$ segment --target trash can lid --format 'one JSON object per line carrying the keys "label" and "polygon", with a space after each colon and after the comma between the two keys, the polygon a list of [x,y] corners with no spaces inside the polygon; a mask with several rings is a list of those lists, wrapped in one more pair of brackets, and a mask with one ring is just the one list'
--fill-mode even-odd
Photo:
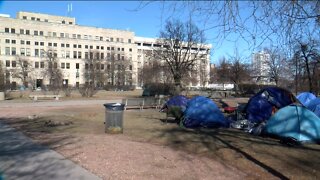
{"label": "trash can lid", "polygon": [[119,103],[108,103],[104,104],[105,108],[112,110],[124,110],[124,106],[126,105]]}

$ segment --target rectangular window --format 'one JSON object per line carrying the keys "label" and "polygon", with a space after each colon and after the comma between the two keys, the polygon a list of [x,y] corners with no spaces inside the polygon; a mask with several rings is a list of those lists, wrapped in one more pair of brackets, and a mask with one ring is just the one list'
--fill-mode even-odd
{"label": "rectangular window", "polygon": [[48,22],[48,19],[46,19],[43,21]]}
{"label": "rectangular window", "polygon": [[112,52],[114,49],[114,47],[111,47]]}
{"label": "rectangular window", "polygon": [[101,64],[100,66],[101,70],[104,70],[104,64]]}
{"label": "rectangular window", "polygon": [[121,51],[124,51],[124,48],[122,48]]}
{"label": "rectangular window", "polygon": [[73,44],[73,48],[77,48],[77,45],[75,44]]}
{"label": "rectangular window", "polygon": [[79,63],[76,63],[76,69],[79,69]]}
{"label": "rectangular window", "polygon": [[131,43],[131,39],[128,39],[128,43]]}
{"label": "rectangular window", "polygon": [[80,50],[79,52],[78,50],[78,59],[81,59],[81,55],[82,55]]}
{"label": "rectangular window", "polygon": [[61,47],[65,47],[65,44],[63,43],[61,43]]}
{"label": "rectangular window", "polygon": [[120,54],[117,54],[117,60],[120,60]]}
{"label": "rectangular window", "polygon": [[40,42],[40,46],[44,46],[44,42]]}
{"label": "rectangular window", "polygon": [[11,49],[11,55],[16,55],[16,49],[17,48],[13,47]]}
{"label": "rectangular window", "polygon": [[116,41],[119,42],[119,38],[116,38]]}
{"label": "rectangular window", "polygon": [[132,70],[132,65],[130,65],[129,68],[129,70]]}
{"label": "rectangular window", "polygon": [[20,50],[20,54],[21,56],[25,56],[25,48],[21,48]]}
{"label": "rectangular window", "polygon": [[70,69],[70,63],[66,63],[66,69]]}
{"label": "rectangular window", "polygon": [[35,68],[39,68],[39,62],[35,62]]}
{"label": "rectangular window", "polygon": [[15,34],[13,33],[15,33],[15,29],[13,28],[11,28],[11,33]]}
{"label": "rectangular window", "polygon": [[27,16],[23,16],[23,19],[27,19]]}
{"label": "rectangular window", "polygon": [[5,47],[5,55],[10,55],[10,47]]}
{"label": "rectangular window", "polygon": [[44,49],[41,49],[40,52],[40,56],[43,57],[45,56],[45,52]]}
{"label": "rectangular window", "polygon": [[65,63],[61,63],[61,68],[64,69],[65,69]]}
{"label": "rectangular window", "polygon": [[35,49],[35,56],[38,57],[39,55],[39,49]]}
{"label": "rectangular window", "polygon": [[30,41],[26,41],[26,44],[29,45],[32,43]]}
{"label": "rectangular window", "polygon": [[81,35],[78,34],[77,37],[77,39],[81,39]]}
{"label": "rectangular window", "polygon": [[73,58],[76,59],[77,57],[77,51],[73,51]]}
{"label": "rectangular window", "polygon": [[40,36],[43,36],[44,34],[44,32],[43,31],[39,31]]}
{"label": "rectangular window", "polygon": [[104,50],[104,46],[101,46],[101,50]]}
{"label": "rectangular window", "polygon": [[34,35],[37,36],[38,36],[38,31],[34,31]]}
{"label": "rectangular window", "polygon": [[93,46],[90,46],[90,49],[93,49]]}
{"label": "rectangular window", "polygon": [[58,65],[56,62],[53,64],[53,68],[57,69]]}
{"label": "rectangular window", "polygon": [[110,47],[107,47],[107,50],[110,50]]}
{"label": "rectangular window", "polygon": [[22,39],[20,42],[21,45],[24,45],[25,43],[24,39],[23,41]]}
{"label": "rectangular window", "polygon": [[5,43],[10,44],[10,39],[5,39]]}
{"label": "rectangular window", "polygon": [[6,60],[6,67],[10,67],[10,60]]}
{"label": "rectangular window", "polygon": [[122,50],[120,49],[122,48],[117,48],[118,51]]}
{"label": "rectangular window", "polygon": [[113,42],[113,38],[111,36],[110,41]]}
{"label": "rectangular window", "polygon": [[104,53],[101,53],[101,59],[104,59]]}
{"label": "rectangular window", "polygon": [[31,53],[30,48],[26,48],[26,56],[30,56],[31,55],[30,51]]}
{"label": "rectangular window", "polygon": [[37,18],[37,21],[40,21],[40,18]]}
{"label": "rectangular window", "polygon": [[78,35],[74,34],[73,33],[72,38],[76,39],[76,36]]}
{"label": "rectangular window", "polygon": [[12,61],[12,67],[16,67],[16,61]]}
{"label": "rectangular window", "polygon": [[5,28],[5,33],[9,33],[9,28]]}
{"label": "rectangular window", "polygon": [[81,48],[81,45],[78,45],[78,48]]}
{"label": "rectangular window", "polygon": [[49,31],[48,33],[48,37],[51,37],[52,36],[52,32]]}
{"label": "rectangular window", "polygon": [[69,48],[70,46],[70,44],[66,44],[66,47]]}
{"label": "rectangular window", "polygon": [[66,51],[66,58],[70,58],[70,51]]}
{"label": "rectangular window", "polygon": [[99,46],[96,46],[96,49],[99,49]]}
{"label": "rectangular window", "polygon": [[69,33],[65,33],[65,37],[68,38],[69,38]]}
{"label": "rectangular window", "polygon": [[53,43],[48,43],[48,47],[49,45],[51,48],[52,44]]}
{"label": "rectangular window", "polygon": [[35,20],[35,17],[31,17],[31,20]]}
{"label": "rectangular window", "polygon": [[53,32],[53,37],[57,37],[57,33],[55,32]]}
{"label": "rectangular window", "polygon": [[53,43],[53,46],[56,47],[57,47],[57,43]]}
{"label": "rectangular window", "polygon": [[39,45],[39,42],[35,41],[35,45]]}
{"label": "rectangular window", "polygon": [[90,58],[88,56],[88,52],[85,52],[85,59],[86,59]]}
{"label": "rectangular window", "polygon": [[26,30],[26,35],[30,35],[30,30]]}
{"label": "rectangular window", "polygon": [[100,41],[103,41],[103,37],[100,37]]}
{"label": "rectangular window", "polygon": [[61,57],[64,58],[65,58],[65,51],[61,51]]}
{"label": "rectangular window", "polygon": [[85,49],[88,49],[88,45],[85,45]]}
{"label": "rectangular window", "polygon": [[20,34],[24,34],[24,29],[20,29]]}
{"label": "rectangular window", "polygon": [[64,38],[64,33],[60,33],[60,37],[63,38]]}
{"label": "rectangular window", "polygon": [[40,62],[40,68],[44,68],[44,62]]}
{"label": "rectangular window", "polygon": [[132,48],[129,48],[129,52],[132,52]]}

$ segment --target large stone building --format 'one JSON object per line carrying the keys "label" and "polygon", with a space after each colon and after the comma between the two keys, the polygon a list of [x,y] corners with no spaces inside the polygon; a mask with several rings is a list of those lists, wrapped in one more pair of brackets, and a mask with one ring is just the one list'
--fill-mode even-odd
{"label": "large stone building", "polygon": [[[83,26],[77,25],[75,18],[68,17],[26,12],[18,12],[16,18],[12,18],[5,16],[0,16],[0,60],[5,68],[6,84],[10,84],[11,89],[17,89],[22,83],[20,79],[15,75],[20,67],[19,63],[21,60],[29,62],[32,69],[27,75],[29,80],[26,86],[37,88],[49,83],[48,78],[43,75],[49,65],[46,53],[50,52],[58,60],[56,66],[62,70],[63,78],[63,83],[72,86],[77,87],[87,82],[83,74],[88,67],[85,60],[91,57],[91,53],[96,54],[95,58],[101,61],[103,65],[99,66],[101,70],[106,71],[111,69],[112,61],[128,61],[128,65],[125,71],[127,76],[124,81],[120,82],[119,78],[114,74],[112,76],[107,76],[103,85],[107,84],[118,85],[132,85],[138,87],[144,84],[138,82],[138,70],[143,68],[144,59],[142,53],[151,49],[153,45],[149,41],[155,42],[155,39],[147,38],[140,38],[135,36],[134,32],[129,31]],[[205,60],[208,66],[208,77],[209,75],[209,63],[210,57],[209,54]]]}

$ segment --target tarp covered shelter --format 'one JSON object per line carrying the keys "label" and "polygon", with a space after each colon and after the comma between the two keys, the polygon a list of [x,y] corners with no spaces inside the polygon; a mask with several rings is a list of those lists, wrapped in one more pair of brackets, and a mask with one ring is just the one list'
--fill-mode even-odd
{"label": "tarp covered shelter", "polygon": [[246,117],[246,119],[253,123],[260,123],[263,121],[267,120],[271,117],[273,109],[274,108],[279,109],[291,104],[297,101],[294,95],[290,92],[284,89],[277,87],[268,87],[264,89],[263,89],[256,94],[252,97],[250,99],[245,109]]}
{"label": "tarp covered shelter", "polygon": [[205,127],[211,128],[218,127],[229,127],[229,122],[225,118],[223,114],[215,103],[210,99],[203,96],[194,96],[187,104],[186,110],[184,112],[184,117],[182,122],[184,126],[188,128]]}
{"label": "tarp covered shelter", "polygon": [[311,142],[319,142],[320,138],[320,118],[316,116],[313,112],[304,107],[300,105],[290,105],[281,109],[274,114],[267,122],[264,131],[268,134],[274,135],[281,138],[293,138],[301,143],[306,141]]}
{"label": "tarp covered shelter", "polygon": [[314,99],[307,104],[309,105],[305,106],[310,110],[314,112],[319,118],[320,116],[320,98],[315,98],[317,99]]}
{"label": "tarp covered shelter", "polygon": [[313,100],[314,99],[316,99],[316,97],[313,93],[307,92],[304,92],[300,93],[297,97],[297,98],[300,102],[302,104],[305,106],[307,106],[309,102]]}
{"label": "tarp covered shelter", "polygon": [[165,105],[169,107],[173,106],[186,107],[187,103],[189,100],[186,96],[180,95],[176,95],[178,96],[174,96],[169,99],[165,104]]}

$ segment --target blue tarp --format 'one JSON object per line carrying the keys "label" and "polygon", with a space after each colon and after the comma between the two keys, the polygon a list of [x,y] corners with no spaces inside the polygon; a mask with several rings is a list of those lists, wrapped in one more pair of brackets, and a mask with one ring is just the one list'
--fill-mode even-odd
{"label": "blue tarp", "polygon": [[292,105],[283,108],[276,112],[267,122],[264,130],[267,134],[271,134],[283,138],[294,138],[300,142],[304,141],[319,142],[320,138],[320,118],[316,116],[313,112],[302,106]]}
{"label": "blue tarp", "polygon": [[168,107],[173,106],[185,107],[188,104],[186,103],[190,100],[188,98],[182,95],[176,95],[178,96],[174,96],[171,98],[165,103]]}
{"label": "blue tarp", "polygon": [[302,104],[305,106],[307,106],[309,102],[313,100],[314,99],[316,99],[316,97],[313,93],[307,92],[304,92],[300,93],[297,97],[297,98],[300,102]]}
{"label": "blue tarp", "polygon": [[269,87],[260,91],[251,98],[250,99],[245,109],[246,115],[246,119],[254,123],[259,123],[263,121],[267,120],[271,117],[272,113],[272,108],[274,107],[278,109],[279,109],[286,106],[291,104],[297,101],[294,95],[290,92],[284,89],[276,87]]}
{"label": "blue tarp", "polygon": [[184,117],[182,122],[184,126],[188,128],[205,127],[211,128],[216,127],[229,127],[229,123],[225,118],[223,114],[218,107],[211,99],[201,96],[196,96],[191,99],[187,104],[186,110],[184,112]]}
{"label": "blue tarp", "polygon": [[315,98],[317,99],[314,99],[308,103],[307,108],[312,111],[319,117],[320,117],[320,98]]}

